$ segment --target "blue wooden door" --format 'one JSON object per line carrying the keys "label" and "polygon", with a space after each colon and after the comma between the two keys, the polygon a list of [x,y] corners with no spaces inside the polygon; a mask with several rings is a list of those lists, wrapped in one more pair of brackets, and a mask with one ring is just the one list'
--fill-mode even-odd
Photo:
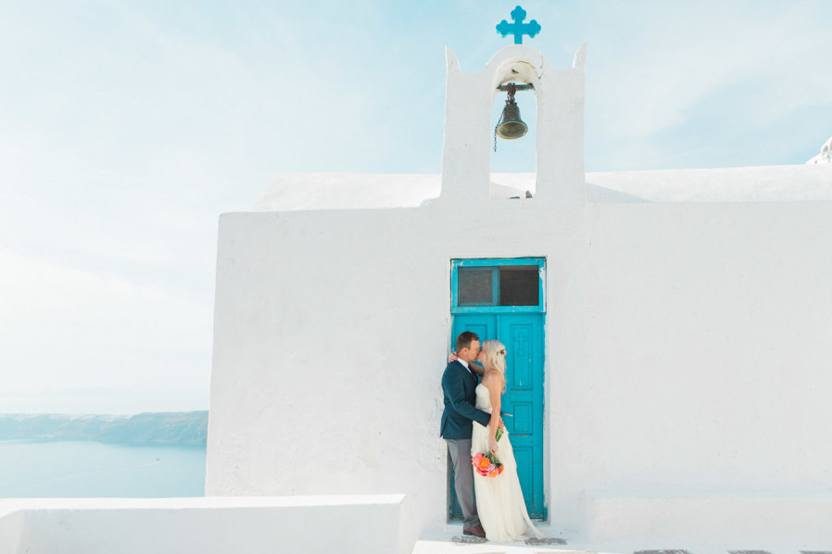
{"label": "blue wooden door", "polygon": [[[536,306],[525,305],[519,307],[499,305],[499,283],[492,283],[495,298],[491,305],[466,306],[459,302],[456,288],[458,282],[455,263],[452,287],[452,343],[462,331],[473,331],[483,340],[499,339],[507,349],[506,390],[501,399],[504,422],[508,430],[518,468],[518,474],[529,514],[535,519],[545,519],[546,515],[543,493],[543,434],[544,334],[545,314],[542,295],[538,298]],[[449,471],[449,505],[451,518],[461,518],[461,512],[454,493],[452,472]],[[486,266],[499,267],[506,260],[476,260],[477,270],[488,270]],[[499,273],[495,268],[494,279],[499,281]],[[469,261],[459,261],[460,266]]]}
{"label": "blue wooden door", "polygon": [[518,469],[518,473],[527,508],[531,517],[544,519],[543,486],[543,348],[544,344],[543,329],[543,314],[502,314],[497,316],[497,338],[507,347],[506,390],[502,397],[502,411],[506,413],[503,419],[508,431]]}

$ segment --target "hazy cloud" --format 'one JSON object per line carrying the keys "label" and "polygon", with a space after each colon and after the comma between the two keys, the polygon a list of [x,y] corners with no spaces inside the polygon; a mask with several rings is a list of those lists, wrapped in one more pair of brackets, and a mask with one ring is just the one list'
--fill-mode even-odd
{"label": "hazy cloud", "polygon": [[[297,171],[438,172],[441,159],[445,44],[453,47],[466,71],[478,70],[505,43],[492,28],[511,8],[474,1],[411,4],[382,2],[211,5],[187,2],[6,3],[0,27],[0,278],[0,411],[136,411],[144,409],[194,409],[207,407],[217,215],[250,206],[268,186],[271,175]],[[540,0],[523,5],[544,27],[531,44],[543,51],[551,65],[566,66],[580,43],[588,40],[587,167],[592,170],[799,163],[811,156],[832,130],[832,74],[826,68],[831,46],[832,2],[624,2],[569,0],[556,3]],[[494,155],[494,165],[502,170],[533,170],[534,152],[507,148]]]}

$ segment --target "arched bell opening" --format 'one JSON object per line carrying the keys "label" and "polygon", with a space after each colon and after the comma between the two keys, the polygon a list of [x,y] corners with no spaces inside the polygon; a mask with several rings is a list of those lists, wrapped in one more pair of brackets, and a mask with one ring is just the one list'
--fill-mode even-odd
{"label": "arched bell opening", "polygon": [[492,126],[490,166],[490,198],[497,199],[526,200],[533,197],[537,170],[538,96],[535,87],[538,77],[535,66],[529,62],[514,60],[499,69],[495,74],[492,104],[490,113]]}

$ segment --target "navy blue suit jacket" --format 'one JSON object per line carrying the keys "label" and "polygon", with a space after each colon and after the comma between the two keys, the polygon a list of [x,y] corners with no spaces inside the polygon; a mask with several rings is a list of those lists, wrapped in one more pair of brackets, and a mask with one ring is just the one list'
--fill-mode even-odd
{"label": "navy blue suit jacket", "polygon": [[478,383],[478,378],[457,360],[448,364],[443,374],[442,385],[444,400],[444,409],[441,420],[440,436],[447,439],[470,439],[472,435],[472,422],[476,421],[484,426],[488,425],[491,416],[486,412],[475,408],[476,399],[475,390]]}

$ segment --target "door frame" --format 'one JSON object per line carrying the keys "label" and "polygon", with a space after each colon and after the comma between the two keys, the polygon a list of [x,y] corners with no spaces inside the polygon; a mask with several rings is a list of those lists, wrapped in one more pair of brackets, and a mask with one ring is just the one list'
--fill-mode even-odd
{"label": "door frame", "polygon": [[[542,318],[543,350],[541,392],[541,435],[542,493],[542,521],[548,521],[548,496],[546,492],[548,471],[547,467],[548,442],[546,434],[546,373],[548,341],[546,335],[547,319],[546,278],[547,258],[543,256],[535,257],[501,258],[452,258],[450,270],[450,314],[449,327],[450,344],[453,345],[453,340],[454,316],[465,314],[484,313],[497,315],[504,314],[538,313]],[[459,306],[459,295],[458,290],[459,280],[458,273],[460,268],[494,268],[499,274],[499,268],[507,266],[536,266],[538,270],[538,304],[531,306],[505,306],[491,305]],[[447,502],[446,511],[450,521],[452,517],[454,496],[451,486],[452,480],[450,462],[448,457]],[[492,278],[492,285],[496,290],[499,286],[498,278]]]}

